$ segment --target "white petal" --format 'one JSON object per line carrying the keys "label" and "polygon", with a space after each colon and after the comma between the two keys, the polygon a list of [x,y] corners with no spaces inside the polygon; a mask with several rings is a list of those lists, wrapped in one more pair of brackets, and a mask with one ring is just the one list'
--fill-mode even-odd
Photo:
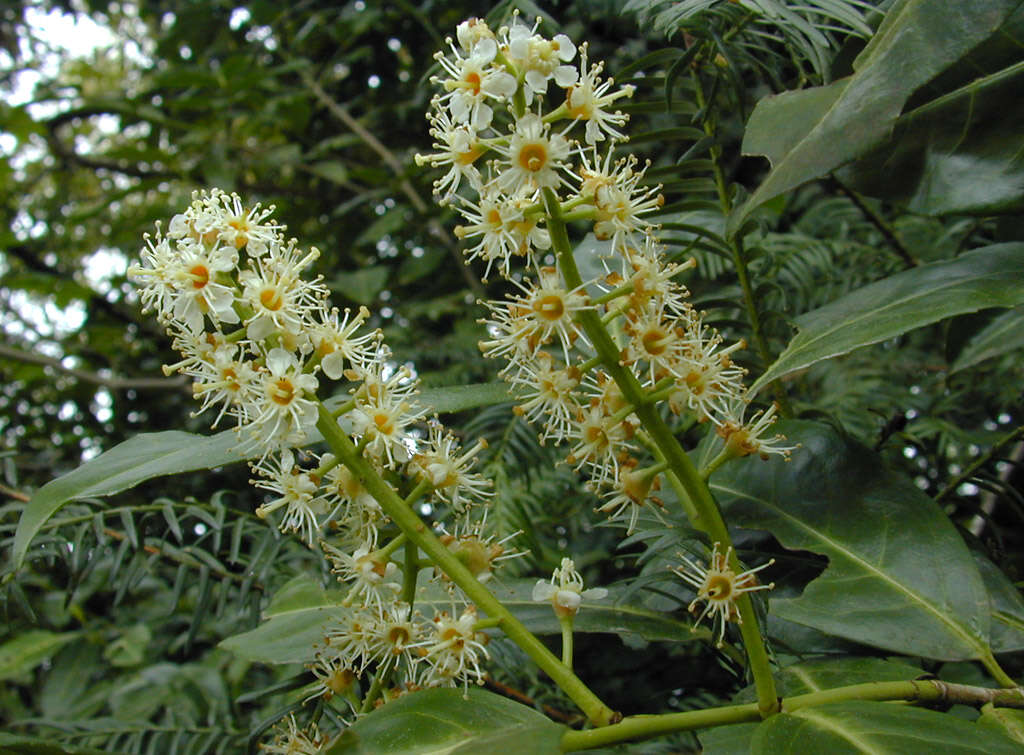
{"label": "white petal", "polygon": [[560,66],[555,69],[554,76],[556,84],[563,88],[570,87],[576,83],[578,75],[577,69],[573,66]]}
{"label": "white petal", "polygon": [[532,594],[532,600],[536,602],[545,602],[550,601],[552,597],[556,594],[557,590],[550,582],[543,580],[539,580],[534,586]]}

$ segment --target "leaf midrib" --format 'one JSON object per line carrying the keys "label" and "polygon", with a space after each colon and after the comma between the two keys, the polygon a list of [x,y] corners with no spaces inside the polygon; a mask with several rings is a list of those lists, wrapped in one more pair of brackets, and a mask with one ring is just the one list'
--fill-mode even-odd
{"label": "leaf midrib", "polygon": [[941,623],[953,630],[954,634],[966,641],[967,645],[977,653],[976,658],[985,655],[987,647],[971,634],[960,624],[950,619],[947,615],[933,607],[928,600],[914,592],[873,565],[842,546],[819,530],[813,528],[762,498],[752,496],[748,493],[732,489],[719,484],[714,487],[739,497],[754,500],[805,532],[813,535],[822,542],[828,544],[855,564],[861,566],[868,574],[873,574],[912,601],[918,604]]}

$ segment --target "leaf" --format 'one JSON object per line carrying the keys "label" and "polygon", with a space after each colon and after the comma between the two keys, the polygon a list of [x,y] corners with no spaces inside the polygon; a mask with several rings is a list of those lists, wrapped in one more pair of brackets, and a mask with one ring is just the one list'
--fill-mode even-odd
{"label": "leaf", "polygon": [[[904,681],[916,679],[922,674],[922,669],[904,662],[877,658],[850,657],[843,657],[814,659],[800,662],[781,669],[777,676],[777,686],[780,696],[789,697],[863,683],[890,681]],[[757,701],[756,688],[751,684],[735,695],[733,702],[738,703]]]}
{"label": "leaf", "polygon": [[823,632],[894,652],[943,660],[976,659],[988,653],[989,599],[969,551],[941,509],[908,480],[885,468],[879,456],[826,426],[809,422],[784,422],[779,428],[790,440],[802,443],[790,462],[779,460],[724,464],[712,478],[712,485],[730,522],[740,527],[770,531],[785,548],[811,551],[829,557],[829,566],[795,599],[771,599],[770,610],[782,618],[819,629]]}
{"label": "leaf", "polygon": [[325,161],[306,166],[309,171],[329,181],[342,185],[348,184],[348,171],[345,163],[338,161]]}
{"label": "leaf", "polygon": [[774,716],[759,725],[752,739],[750,752],[754,755],[762,753],[774,755],[813,753],[891,755],[933,752],[945,755],[1007,755],[1020,752],[1020,746],[993,729],[989,731],[954,716],[923,709],[871,701],[848,701],[804,708]]}
{"label": "leaf", "polygon": [[1024,163],[1021,159],[1019,125],[1024,119],[1024,101],[1018,95],[1024,83],[1024,62],[1018,62],[1004,70],[976,80],[905,114],[898,119],[892,136],[878,148],[841,169],[840,177],[854,188],[867,195],[902,204],[911,212],[933,215],[964,214],[986,215],[1019,212],[1024,208]]}
{"label": "leaf", "polygon": [[971,551],[989,595],[991,620],[990,631],[990,646],[994,653],[1016,652],[1024,649],[1024,601],[1019,590],[1007,576],[990,560],[976,551]]}
{"label": "leaf", "polygon": [[0,645],[0,680],[12,679],[28,672],[58,651],[63,645],[79,636],[78,632],[57,633],[46,630],[29,630],[18,635]]}
{"label": "leaf", "polygon": [[328,746],[326,755],[474,755],[487,752],[562,753],[561,738],[568,728],[551,721],[531,708],[477,688],[464,691],[453,689],[430,689],[405,696],[361,718]]}
{"label": "leaf", "polygon": [[1000,708],[987,705],[983,707],[981,715],[978,720],[977,725],[984,729],[993,729],[1024,746],[1024,711],[1006,708]]}
{"label": "leaf", "polygon": [[[769,200],[809,180],[820,177],[874,149],[888,139],[906,102],[916,91],[991,38],[1019,5],[1019,0],[979,0],[965,4],[934,0],[905,0],[892,6],[874,37],[854,62],[855,72],[841,89],[834,84],[835,100],[822,112],[822,103],[827,97],[771,97],[758,103],[748,123],[743,150],[745,154],[765,154],[772,163],[772,171],[755,192],[729,219],[729,231],[734,234],[753,210]],[[776,142],[771,136],[781,120],[792,124],[782,132],[782,139]],[[795,125],[804,123],[806,133],[796,141]]]}
{"label": "leaf", "polygon": [[[225,639],[219,646],[246,659],[266,663],[293,663],[310,661],[314,655],[313,646],[322,643],[326,629],[343,621],[350,610],[341,604],[342,596],[339,592],[324,591],[310,577],[296,577],[278,591],[264,615],[265,621],[253,630]],[[624,589],[612,587],[607,598],[585,602],[574,622],[574,630],[581,633],[605,633],[638,637],[644,640],[686,642],[710,639],[709,630],[647,608],[638,602],[627,601]],[[558,635],[562,631],[550,604],[532,601],[532,594],[536,579],[509,579],[489,585],[494,595],[534,634]],[[450,597],[446,590],[430,585],[421,589],[415,600],[417,609],[450,610]]]}
{"label": "leaf", "polygon": [[12,755],[102,755],[110,751],[71,745],[38,738],[0,732],[0,752]]}
{"label": "leaf", "polygon": [[988,246],[974,250],[952,260],[916,267],[863,287],[825,306],[795,318],[798,332],[781,355],[751,387],[752,395],[773,380],[815,363],[953,316],[992,307],[1011,307],[1024,303],[1024,243],[1016,242]]}
{"label": "leaf", "polygon": [[970,339],[961,351],[950,370],[951,374],[969,368],[986,360],[1024,347],[1024,307],[1017,307],[999,315]]}
{"label": "leaf", "polygon": [[335,276],[330,285],[331,289],[340,293],[350,300],[358,304],[367,305],[371,304],[386,284],[389,274],[389,267],[381,265],[377,265],[339,274]]}
{"label": "leaf", "polygon": [[[862,683],[913,680],[921,674],[921,669],[901,662],[872,658],[847,657],[819,659],[801,662],[781,669],[776,678],[778,692],[783,698]],[[706,755],[747,755],[750,751],[751,742],[759,724],[744,723],[710,729],[700,733],[699,738]],[[754,685],[749,685],[734,696],[732,703],[744,703],[756,701],[757,695]]]}
{"label": "leaf", "polygon": [[[234,430],[227,430],[209,437],[177,431],[142,434],[123,442],[65,475],[45,485],[36,492],[26,506],[19,521],[12,551],[12,561],[15,569],[23,563],[30,542],[47,520],[70,500],[111,495],[123,491],[151,478],[237,463],[256,455],[246,456],[235,451],[239,438]],[[507,385],[500,382],[424,390],[419,394],[419,403],[438,413],[456,412],[511,400]],[[324,401],[329,408],[340,404],[348,395]],[[319,433],[313,432],[306,442],[311,443],[321,440]]]}

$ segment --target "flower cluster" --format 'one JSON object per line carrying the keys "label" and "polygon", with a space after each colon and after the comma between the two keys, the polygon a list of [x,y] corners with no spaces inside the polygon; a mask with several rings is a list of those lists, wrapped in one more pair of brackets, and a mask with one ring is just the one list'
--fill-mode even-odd
{"label": "flower cluster", "polygon": [[[254,486],[266,496],[255,514],[276,520],[282,530],[296,532],[310,547],[319,543],[338,580],[349,588],[345,604],[351,611],[346,624],[329,629],[313,671],[321,695],[347,695],[364,673],[387,674],[393,683],[409,688],[481,681],[486,637],[475,630],[476,610],[439,574],[432,577],[452,608],[426,618],[402,600],[404,583],[416,584],[416,574],[406,574],[393,554],[404,542],[358,475],[331,453],[320,455],[300,449],[326,410],[317,395],[329,381],[347,381],[349,393],[331,413],[348,434],[364,460],[383,477],[405,476],[436,510],[452,514],[454,533],[441,541],[481,579],[514,551],[485,531],[486,517],[474,514],[490,500],[489,482],[472,470],[485,442],[465,448],[417,403],[418,382],[411,369],[395,364],[378,330],[368,329],[369,309],[339,311],[329,305],[325,285],[307,272],[319,255],[316,249],[304,251],[271,219],[273,208],[245,208],[239,196],[214,190],[196,193],[188,208],[146,241],[141,262],[128,272],[141,286],[140,299],[166,327],[183,359],[163,369],[190,377],[202,411],[215,413],[214,426],[226,416],[236,420],[240,452],[253,457]],[[301,733],[289,731],[290,741],[301,739]]]}
{"label": "flower cluster", "polygon": [[[646,168],[632,156],[614,158],[629,116],[617,108],[634,93],[634,87],[602,78],[603,64],[589,62],[586,43],[577,48],[564,34],[548,39],[515,17],[512,24],[494,31],[478,18],[460,24],[447,54],[437,54],[443,74],[432,79],[442,92],[434,97],[428,116],[435,152],[417,156],[417,162],[447,169],[434,185],[440,203],[453,206],[464,219],[455,232],[466,244],[467,261],[482,260],[485,278],[496,269],[514,288],[504,300],[485,302],[487,337],[479,345],[485,355],[505,361],[501,374],[522,398],[516,412],[541,425],[541,438],[568,445],[567,462],[590,475],[592,487],[606,499],[600,509],[634,527],[642,507],[661,505],[656,496],[664,466],[647,461],[633,406],[622,395],[582,322],[585,316],[597,317],[614,346],[617,365],[630,370],[644,394],[662,400],[671,414],[713,424],[733,455],[788,454],[790,449],[765,432],[775,417],[773,408],[746,421],[745,370],[732,359],[745,343],[730,343],[703,322],[677,278],[695,263],[668,261],[648,216],[663,205],[663,196],[645,180]],[[571,252],[556,249],[550,233],[551,211],[560,219],[588,222],[601,253],[605,274],[591,281],[580,281]]]}

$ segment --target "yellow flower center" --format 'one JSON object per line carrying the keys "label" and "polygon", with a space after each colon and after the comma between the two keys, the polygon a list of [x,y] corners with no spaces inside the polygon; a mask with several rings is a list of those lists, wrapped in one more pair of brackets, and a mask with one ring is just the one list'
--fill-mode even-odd
{"label": "yellow flower center", "polygon": [[270,399],[274,402],[282,406],[286,406],[291,403],[295,395],[295,386],[289,378],[285,377],[281,377],[273,382],[268,393]]}
{"label": "yellow flower center", "polygon": [[548,159],[546,144],[542,142],[535,142],[524,145],[520,150],[518,156],[518,162],[523,169],[532,172],[537,172],[541,170],[546,166]]}

